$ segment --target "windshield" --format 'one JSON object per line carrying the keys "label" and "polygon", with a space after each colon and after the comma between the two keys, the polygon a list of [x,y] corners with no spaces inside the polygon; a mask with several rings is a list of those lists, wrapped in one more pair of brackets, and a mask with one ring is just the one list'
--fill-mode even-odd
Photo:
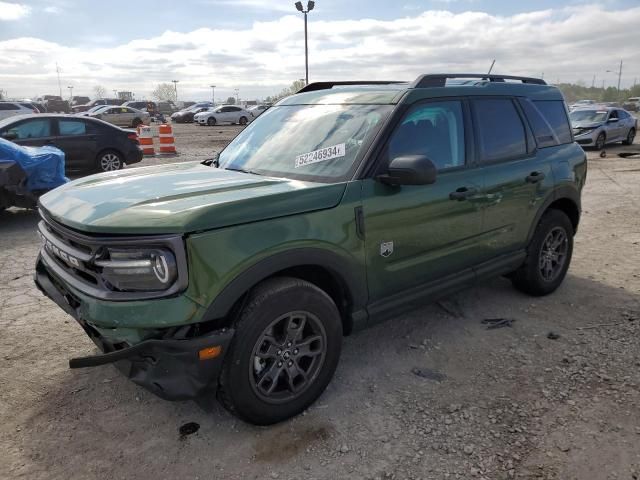
{"label": "windshield", "polygon": [[235,138],[219,155],[219,168],[247,171],[254,173],[303,180],[325,182],[345,180],[355,168],[357,156],[363,145],[368,142],[377,131],[392,107],[387,105],[296,105],[271,107]]}
{"label": "windshield", "polygon": [[99,110],[100,110],[110,107],[106,105],[98,105],[93,107],[86,112],[91,113],[93,113]]}
{"label": "windshield", "polygon": [[588,122],[595,123],[604,122],[607,116],[607,111],[593,110],[576,110],[570,113],[570,120],[573,122]]}

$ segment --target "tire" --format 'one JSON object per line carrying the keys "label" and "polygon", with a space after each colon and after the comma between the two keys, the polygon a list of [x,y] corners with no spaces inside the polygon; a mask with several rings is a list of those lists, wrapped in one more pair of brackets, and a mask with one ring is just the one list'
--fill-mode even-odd
{"label": "tire", "polygon": [[[551,293],[557,289],[562,282],[570,265],[573,247],[574,228],[567,215],[559,210],[551,209],[544,213],[538,224],[527,249],[527,256],[523,265],[510,276],[512,283],[516,289],[533,296],[543,296]],[[558,242],[555,249],[549,247]]]}
{"label": "tire", "polygon": [[143,123],[141,119],[137,118],[135,118],[132,122],[132,128],[136,128]]}
{"label": "tire", "polygon": [[[265,281],[251,292],[235,324],[236,331],[226,356],[219,381],[218,398],[224,407],[243,420],[258,425],[270,425],[290,418],[302,412],[320,396],[332,378],[338,363],[342,345],[342,326],[339,312],[333,301],[323,290],[304,280],[286,277],[277,277]],[[306,339],[309,356],[301,353]],[[306,372],[303,377],[298,371]]]}
{"label": "tire", "polygon": [[114,150],[106,150],[99,153],[97,157],[97,170],[100,172],[105,172],[119,170],[124,167],[124,160],[121,154]]}
{"label": "tire", "polygon": [[636,129],[632,127],[629,131],[626,139],[622,143],[625,145],[632,145],[634,141],[636,132],[635,130]]}
{"label": "tire", "polygon": [[598,136],[596,140],[595,147],[597,150],[601,150],[605,148],[606,142],[606,134],[602,131]]}
{"label": "tire", "polygon": [[248,120],[245,116],[241,116],[243,117],[240,117],[239,122],[240,125],[246,125],[248,121]]}
{"label": "tire", "polygon": [[207,120],[207,125],[211,126],[215,126],[217,122],[215,118],[213,117],[209,117]]}

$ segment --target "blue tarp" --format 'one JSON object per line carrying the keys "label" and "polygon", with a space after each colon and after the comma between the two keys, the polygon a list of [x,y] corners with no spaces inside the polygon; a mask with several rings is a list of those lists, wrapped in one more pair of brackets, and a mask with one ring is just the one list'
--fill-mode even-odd
{"label": "blue tarp", "polygon": [[65,176],[65,154],[58,148],[49,146],[37,147],[29,147],[18,145],[0,137],[0,162],[5,161],[15,161],[22,167],[27,177],[27,189],[31,191],[38,190],[49,190],[57,187],[69,181]]}

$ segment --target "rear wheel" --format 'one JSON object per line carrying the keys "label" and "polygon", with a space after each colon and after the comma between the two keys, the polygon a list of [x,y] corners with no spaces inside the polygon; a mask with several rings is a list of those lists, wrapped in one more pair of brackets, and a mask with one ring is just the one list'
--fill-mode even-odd
{"label": "rear wheel", "polygon": [[113,171],[121,169],[124,167],[124,162],[121,154],[115,151],[111,150],[107,150],[100,153],[97,158],[98,162],[98,171],[103,172]]}
{"label": "rear wheel", "polygon": [[628,133],[626,140],[625,139],[622,143],[626,145],[632,145],[634,141],[636,133],[635,128],[631,128]]}
{"label": "rear wheel", "polygon": [[248,121],[248,119],[246,117],[242,116],[241,118],[240,116],[239,123],[241,125],[246,125]]}
{"label": "rear wheel", "polygon": [[551,209],[544,214],[538,224],[527,250],[527,256],[523,265],[510,276],[513,285],[519,290],[534,296],[542,296],[551,293],[557,289],[562,282],[569,267],[572,255],[574,230],[571,222],[565,213],[559,210]]}
{"label": "rear wheel", "polygon": [[210,126],[212,126],[216,125],[216,121],[215,117],[209,117],[207,121],[207,124]]}
{"label": "rear wheel", "polygon": [[604,132],[601,132],[598,136],[596,140],[595,147],[596,149],[601,150],[605,147],[606,141],[606,136]]}
{"label": "rear wheel", "polygon": [[295,278],[281,277],[268,280],[252,291],[235,325],[236,333],[228,351],[220,378],[218,396],[222,404],[232,413],[249,422],[260,425],[272,424],[299,414],[318,398],[330,381],[337,366],[341,350],[342,328],[339,312],[331,298],[323,291],[311,283]]}
{"label": "rear wheel", "polygon": [[136,128],[143,123],[141,119],[137,118],[135,118],[132,123],[132,127],[135,128]]}

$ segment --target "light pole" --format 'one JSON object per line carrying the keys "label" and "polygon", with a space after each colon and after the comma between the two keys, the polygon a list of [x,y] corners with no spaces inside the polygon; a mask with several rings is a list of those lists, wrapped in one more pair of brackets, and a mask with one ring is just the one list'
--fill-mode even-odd
{"label": "light pole", "polygon": [[172,80],[172,82],[174,85],[175,99],[177,104],[178,99],[177,88],[177,83],[179,83],[179,80]]}
{"label": "light pole", "polygon": [[114,96],[114,98],[117,98],[118,97],[117,93],[117,89],[115,89],[113,90]]}
{"label": "light pole", "polygon": [[215,85],[210,85],[210,87],[212,90],[212,101],[215,107]]}
{"label": "light pole", "polygon": [[312,11],[315,5],[315,1],[310,0],[307,2],[307,6],[306,10],[304,9],[301,1],[295,2],[296,9],[304,14],[304,23],[305,45],[305,85],[308,85],[309,81],[308,68],[308,41],[307,18],[307,14]]}
{"label": "light pole", "polygon": [[72,92],[73,94],[73,88],[75,87],[71,86],[66,87],[69,89],[70,93],[70,98],[69,102],[71,103],[73,101],[73,97]]}
{"label": "light pole", "polygon": [[236,105],[239,105],[239,90],[237,87],[235,90],[236,101]]}
{"label": "light pole", "polygon": [[[623,61],[621,60],[619,67],[618,74],[618,79],[617,88],[618,94],[620,91],[621,77],[622,71]],[[616,72],[612,70],[608,70],[606,72],[610,73],[614,73]]]}

